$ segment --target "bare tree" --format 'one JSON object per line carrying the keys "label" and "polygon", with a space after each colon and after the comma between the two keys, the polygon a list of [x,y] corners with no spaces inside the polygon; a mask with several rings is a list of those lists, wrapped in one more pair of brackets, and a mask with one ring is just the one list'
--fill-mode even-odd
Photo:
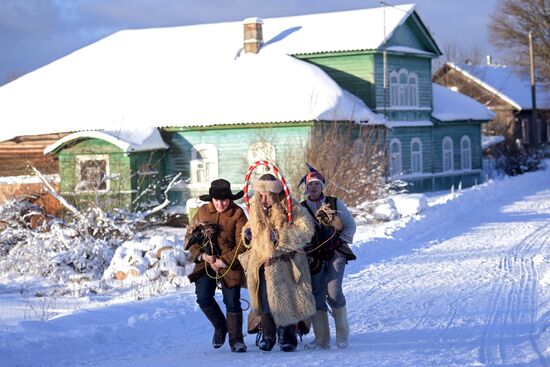
{"label": "bare tree", "polygon": [[381,197],[384,191],[386,171],[385,145],[387,129],[381,126],[368,126],[342,122],[333,122],[331,123],[317,123],[311,134],[310,141],[306,150],[306,161],[323,174],[327,181],[325,188],[325,194],[339,197],[351,206],[355,206],[365,201],[372,201]]}
{"label": "bare tree", "polygon": [[508,64],[522,66],[527,74],[529,70],[529,46],[528,37],[529,31],[533,32],[533,48],[538,81],[550,83],[550,40],[550,0],[499,0],[495,11],[491,18],[489,26],[491,42],[502,51]]}
{"label": "bare tree", "polygon": [[460,63],[469,63],[477,65],[486,63],[486,56],[481,48],[477,46],[469,48],[459,44],[455,42],[450,42],[443,45],[443,55],[433,62],[433,71],[437,70],[447,62]]}

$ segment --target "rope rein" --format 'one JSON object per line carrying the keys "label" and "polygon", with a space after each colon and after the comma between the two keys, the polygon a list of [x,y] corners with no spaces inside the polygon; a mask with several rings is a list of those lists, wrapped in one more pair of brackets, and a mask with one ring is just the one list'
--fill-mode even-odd
{"label": "rope rein", "polygon": [[[218,271],[215,276],[213,276],[209,273],[208,268],[209,263],[205,260],[204,259],[206,273],[210,278],[215,280],[218,281],[225,277],[229,272],[234,264],[236,259],[238,255],[238,251],[241,245],[242,242],[243,244],[243,239],[241,238],[235,249],[234,255],[232,259],[230,264],[227,267],[225,272],[221,275],[220,276]],[[209,238],[207,243],[205,244],[208,246],[214,247],[212,246],[214,246],[210,238]]]}

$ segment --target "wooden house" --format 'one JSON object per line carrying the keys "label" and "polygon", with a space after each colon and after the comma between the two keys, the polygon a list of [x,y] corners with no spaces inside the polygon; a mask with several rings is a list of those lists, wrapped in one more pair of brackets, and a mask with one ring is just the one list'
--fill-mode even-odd
{"label": "wooden house", "polygon": [[487,65],[457,64],[448,62],[434,73],[433,81],[466,95],[485,105],[495,113],[495,117],[485,128],[488,135],[503,135],[511,144],[521,143],[527,150],[550,148],[550,91],[539,84],[536,89],[536,120],[533,120],[533,113],[531,89],[528,75],[522,74],[519,68],[488,63]]}
{"label": "wooden house", "polygon": [[[250,18],[245,21],[155,29],[131,30],[118,32],[0,88],[0,103],[15,107],[0,111],[0,120],[19,125],[7,134],[19,136],[31,124],[35,132],[100,130],[114,132],[122,130],[157,128],[167,148],[145,151],[160,158],[166,175],[181,173],[186,180],[169,192],[172,203],[182,204],[208,189],[210,180],[220,177],[228,178],[236,188],[243,186],[243,178],[249,163],[262,157],[284,165],[289,156],[297,156],[317,124],[327,122],[383,125],[388,127],[387,155],[390,179],[404,179],[411,183],[412,191],[440,190],[459,185],[468,186],[481,181],[481,124],[493,118],[493,113],[468,97],[431,84],[431,60],[441,55],[440,49],[412,4],[392,7],[267,19]],[[59,156],[62,192],[76,192],[78,169],[74,163],[80,156],[97,150],[101,154],[130,154],[104,142],[107,137],[74,135],[46,150]],[[139,164],[126,161],[124,176],[130,176]],[[33,102],[38,108],[22,111],[16,107]],[[120,190],[138,190],[131,182]]]}

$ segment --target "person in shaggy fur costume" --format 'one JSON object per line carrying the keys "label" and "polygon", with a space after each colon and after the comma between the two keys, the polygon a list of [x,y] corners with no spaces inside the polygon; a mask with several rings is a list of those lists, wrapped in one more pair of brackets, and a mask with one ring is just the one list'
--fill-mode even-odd
{"label": "person in shaggy fur costume", "polygon": [[296,201],[292,209],[293,223],[287,223],[287,210],[284,205],[284,195],[282,185],[272,174],[265,174],[253,183],[254,195],[251,200],[251,205],[248,222],[243,229],[243,235],[250,248],[247,263],[243,265],[247,273],[247,285],[250,295],[252,312],[261,319],[262,338],[258,343],[258,348],[263,351],[270,351],[276,342],[277,327],[282,327],[281,340],[281,351],[292,352],[297,348],[296,324],[300,321],[308,318],[315,314],[315,300],[312,293],[311,281],[307,259],[303,249],[314,234],[313,222]]}

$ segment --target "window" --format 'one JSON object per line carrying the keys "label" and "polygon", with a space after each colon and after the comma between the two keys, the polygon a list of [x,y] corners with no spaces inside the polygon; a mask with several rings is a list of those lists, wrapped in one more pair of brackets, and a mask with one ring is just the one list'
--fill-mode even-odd
{"label": "window", "polygon": [[443,162],[443,171],[445,172],[454,170],[453,169],[453,142],[451,138],[446,136],[443,140],[442,148]]}
{"label": "window", "polygon": [[215,146],[208,144],[200,144],[192,147],[191,162],[191,184],[195,184],[207,186],[210,182],[218,177],[218,154]]}
{"label": "window", "polygon": [[393,176],[401,174],[402,170],[401,146],[399,139],[393,138],[390,143],[390,175]]}
{"label": "window", "polygon": [[536,140],[539,145],[542,141],[542,123],[540,119],[537,119],[536,122]]}
{"label": "window", "polygon": [[420,139],[418,138],[413,138],[411,141],[411,170],[413,174],[416,173],[422,173],[422,143]]}
{"label": "window", "polygon": [[471,170],[471,141],[469,137],[464,135],[461,139],[461,166],[462,170]]}
{"label": "window", "polygon": [[[265,141],[261,141],[252,144],[248,150],[248,164],[250,165],[255,162],[259,160],[264,160],[269,162],[274,163],[276,158],[276,154],[275,147],[271,144]],[[264,166],[259,166],[253,171],[252,178],[254,179],[258,178],[262,175],[267,172],[267,168]]]}
{"label": "window", "polygon": [[529,123],[528,119],[522,119],[521,125],[522,135],[522,142],[524,143],[528,143],[530,142],[529,137]]}
{"label": "window", "polygon": [[550,120],[547,120],[546,123],[546,134],[547,142],[550,142]]}
{"label": "window", "polygon": [[398,71],[394,71],[390,73],[390,105],[393,107],[419,107],[418,90],[418,76],[414,73],[410,73],[405,69],[401,69]]}
{"label": "window", "polygon": [[75,192],[107,192],[109,189],[109,180],[107,179],[109,176],[109,155],[85,155],[76,157],[76,179]]}

